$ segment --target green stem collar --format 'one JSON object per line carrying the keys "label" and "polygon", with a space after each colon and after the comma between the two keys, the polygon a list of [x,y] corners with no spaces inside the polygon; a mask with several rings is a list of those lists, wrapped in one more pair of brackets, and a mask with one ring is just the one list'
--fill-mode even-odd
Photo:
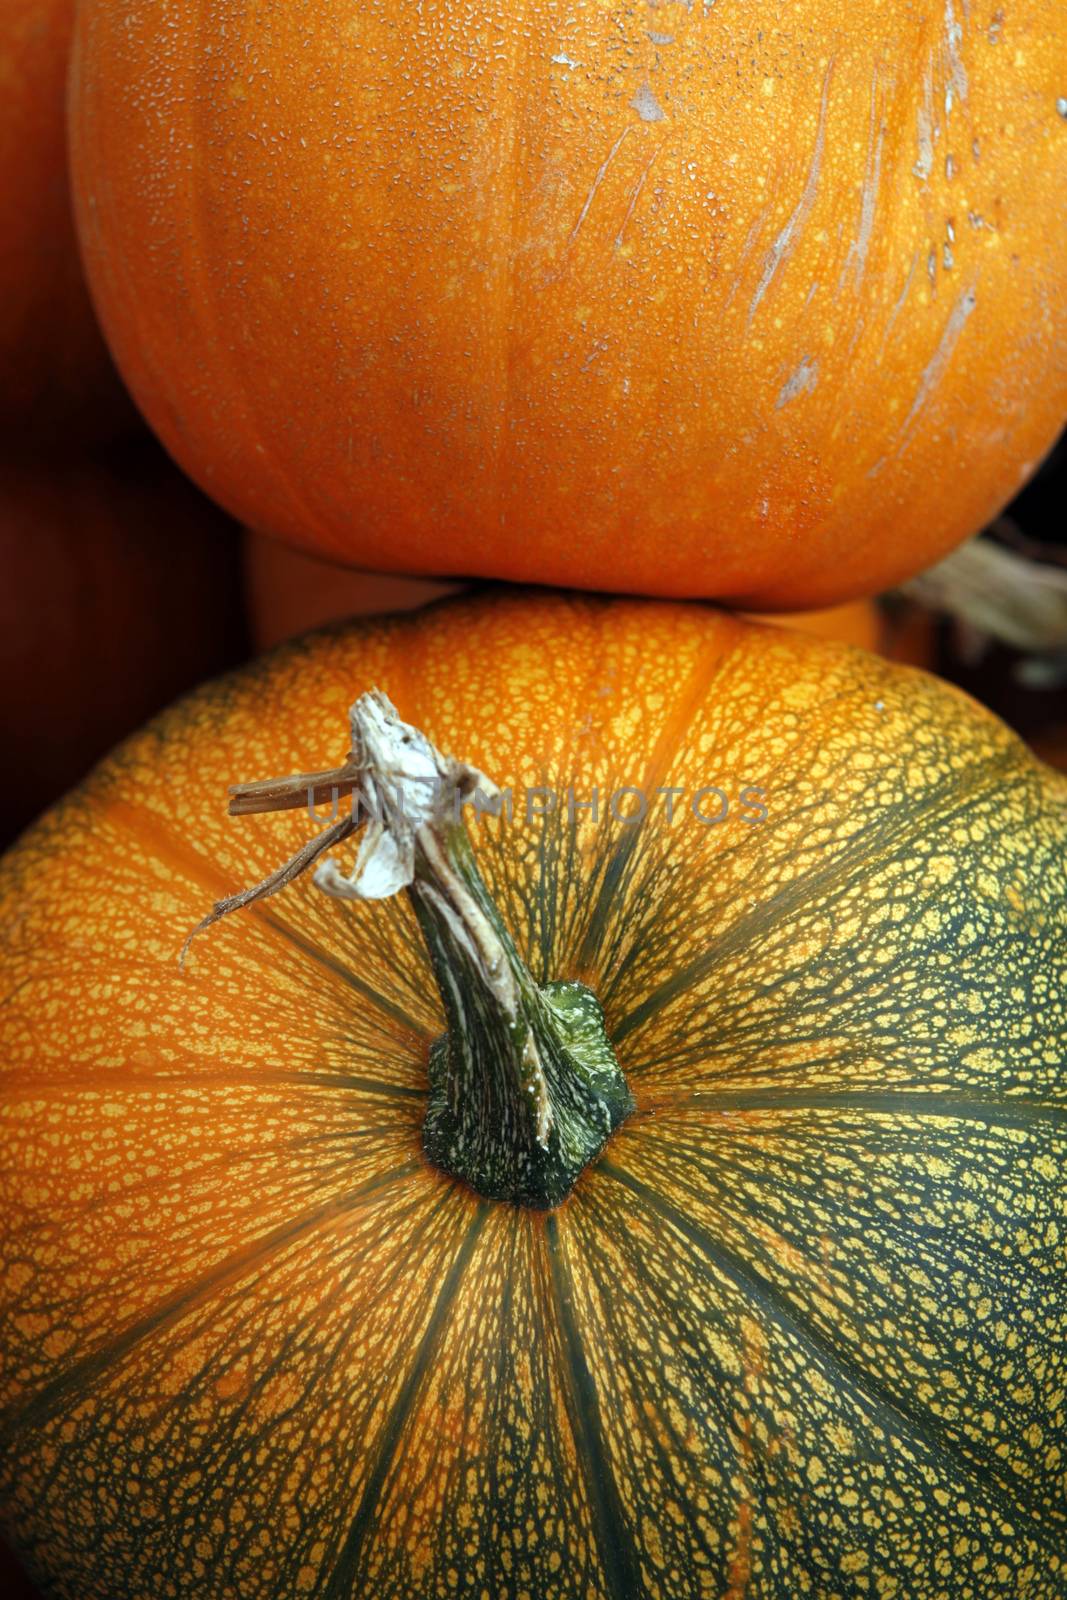
{"label": "green stem collar", "polygon": [[[317,860],[315,882],[323,891],[342,899],[379,899],[407,890],[428,947],[448,1027],[430,1049],[429,1100],[423,1130],[423,1147],[432,1163],[487,1198],[545,1210],[557,1206],[634,1106],[608,1037],[600,1004],[587,986],[567,980],[536,985],[479,873],[462,816],[462,805],[476,790],[489,799],[495,787],[474,769],[443,756],[420,731],[403,723],[385,695],[373,690],[352,707],[352,754],[342,769],[234,789],[233,814],[298,805],[334,792],[352,794],[352,810],[263,884],[218,905],[202,926],[283,886]],[[325,852],[361,825],[365,827],[354,868],[346,877]]]}

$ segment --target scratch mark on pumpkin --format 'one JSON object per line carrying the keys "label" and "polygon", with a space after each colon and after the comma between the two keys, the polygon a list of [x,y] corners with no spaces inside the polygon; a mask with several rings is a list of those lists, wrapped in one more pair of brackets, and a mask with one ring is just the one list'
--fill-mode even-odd
{"label": "scratch mark on pumpkin", "polygon": [[[742,1501],[738,1507],[736,1544],[727,1575],[730,1585],[723,1600],[744,1600],[748,1593],[752,1570],[753,1524],[752,1507],[747,1501]],[[743,1422],[745,1431],[742,1435],[750,1457],[752,1452],[748,1437],[749,1433],[748,1417],[738,1419]]]}
{"label": "scratch mark on pumpkin", "polygon": [[782,387],[776,402],[776,409],[781,409],[802,394],[814,390],[818,382],[819,367],[817,362],[806,356],[802,360],[798,368]]}
{"label": "scratch mark on pumpkin", "polygon": [[923,83],[923,101],[917,109],[917,126],[918,158],[912,169],[915,176],[924,181],[928,180],[932,173],[934,161],[934,145],[941,131],[934,121],[932,66],[928,61]]}
{"label": "scratch mark on pumpkin", "polygon": [[634,126],[628,123],[615,142],[595,176],[590,189],[568,241],[568,245],[573,243],[585,221],[595,198],[616,155]]}
{"label": "scratch mark on pumpkin", "polygon": [[633,190],[615,241],[615,248],[619,249],[622,245],[625,230],[631,218],[650,171],[658,156],[661,147],[657,146],[637,181]]}
{"label": "scratch mark on pumpkin", "polygon": [[[947,369],[965,324],[975,309],[977,303],[976,288],[972,285],[955,302],[936,350],[923,372],[915,398],[899,433],[895,448],[897,455],[903,450],[908,442],[919,415]],[[887,458],[883,458],[868,472],[868,477],[876,476],[885,464]]]}
{"label": "scratch mark on pumpkin", "polygon": [[843,287],[850,271],[854,274],[854,288],[858,292],[864,277],[875,218],[877,199],[881,181],[882,154],[886,132],[885,123],[879,119],[877,99],[878,74],[875,68],[871,86],[870,130],[865,174],[861,197],[860,220],[856,237],[849,250],[839,284],[839,289]]}
{"label": "scratch mark on pumpkin", "polygon": [[884,354],[896,323],[909,295],[918,265],[921,252],[917,250],[914,254],[900,294],[889,315],[887,320],[879,353],[880,356]]}
{"label": "scratch mark on pumpkin", "polygon": [[831,58],[823,81],[819,117],[811,161],[806,181],[798,204],[766,255],[760,280],[751,303],[748,319],[750,323],[779,269],[793,251],[814,204],[824,154],[828,102],[834,62]]}
{"label": "scratch mark on pumpkin", "polygon": [[764,207],[750,226],[732,275],[733,281],[731,287],[724,303],[725,308],[729,308],[737,292],[742,270],[751,254],[757,238],[765,222],[769,207]]}
{"label": "scratch mark on pumpkin", "polygon": [[962,60],[961,51],[963,28],[956,18],[952,0],[945,0],[945,48],[948,82],[945,102],[946,114],[951,112],[954,97],[958,97],[961,101],[967,98],[969,86],[968,76]]}

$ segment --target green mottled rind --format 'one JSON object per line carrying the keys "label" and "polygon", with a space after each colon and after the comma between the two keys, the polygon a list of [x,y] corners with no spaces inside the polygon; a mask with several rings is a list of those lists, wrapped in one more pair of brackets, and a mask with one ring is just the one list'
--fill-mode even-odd
{"label": "green mottled rind", "polygon": [[[422,618],[322,636],[203,692],[138,738],[0,864],[0,1481],[6,1529],[56,1600],[1065,1600],[1067,1549],[1067,786],[980,708],[930,678],[706,611],[547,596],[460,604]],[[446,1023],[416,921],[404,902],[341,908],[305,882],[205,934],[180,972],[176,952],[212,900],[262,877],[307,838],[307,817],[286,814],[235,826],[222,802],[233,780],[332,761],[355,691],[377,682],[444,748],[515,785],[765,785],[767,822],[622,828],[559,814],[534,827],[482,825],[474,840],[479,869],[536,983],[578,978],[595,990],[637,1107],[555,1212],[486,1203],[424,1160],[428,1051]]]}
{"label": "green mottled rind", "polygon": [[[422,1145],[430,1160],[444,1172],[467,1183],[480,1196],[546,1210],[558,1206],[635,1105],[606,1032],[603,1011],[593,992],[578,982],[556,981],[537,986],[523,963],[476,866],[466,832],[461,826],[442,830],[441,846],[450,868],[476,902],[493,937],[500,962],[507,962],[518,999],[518,1015],[508,1018],[478,969],[470,944],[456,937],[451,918],[441,907],[447,886],[437,879],[423,851],[418,850],[413,901],[427,943],[449,1027],[430,1051],[428,1098]],[[550,1129],[539,1135],[537,1082],[533,1081],[525,1054],[531,1044],[540,1067],[550,1109]],[[420,892],[427,882],[433,892],[429,897]]]}
{"label": "green mottled rind", "polygon": [[[499,1115],[496,1092],[504,1063],[512,1063],[518,1077],[518,1040],[509,1039],[504,1051],[497,1042],[499,1027],[470,1008],[462,1033],[444,1035],[432,1045],[429,1061],[429,1091],[422,1143],[429,1158],[445,1172],[462,1179],[482,1197],[550,1210],[565,1200],[578,1178],[635,1106],[605,1031],[603,1012],[594,994],[583,985],[562,981],[545,985],[538,993],[540,1004],[526,1018],[550,1084],[555,1119],[545,1147],[538,1142],[527,1114],[515,1120]],[[500,1068],[486,1066],[489,1058],[501,1062]],[[480,1093],[484,1077],[493,1079]]]}

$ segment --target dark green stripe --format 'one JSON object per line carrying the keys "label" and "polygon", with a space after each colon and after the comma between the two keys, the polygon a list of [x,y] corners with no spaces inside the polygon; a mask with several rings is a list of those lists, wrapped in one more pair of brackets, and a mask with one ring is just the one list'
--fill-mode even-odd
{"label": "dark green stripe", "polygon": [[320,966],[331,973],[357,992],[378,1011],[420,1038],[431,1041],[435,1034],[417,1022],[399,1006],[374,989],[341,963],[326,954],[312,941],[305,938],[270,914],[261,914],[261,921]]}
{"label": "dark green stripe", "polygon": [[[115,1081],[107,1079],[108,1096],[147,1093],[155,1095],[222,1088],[254,1091],[269,1086],[306,1087],[356,1091],[369,1096],[425,1100],[427,1088],[402,1085],[351,1074],[273,1070],[264,1071],[236,1069],[232,1072],[125,1072]],[[99,1074],[87,1073],[72,1077],[11,1073],[3,1079],[4,1100],[19,1094],[52,1099],[61,1095],[100,1091],[101,1081]]]}
{"label": "dark green stripe", "polygon": [[356,1580],[365,1542],[379,1515],[385,1482],[421,1387],[432,1367],[455,1300],[479,1236],[490,1212],[490,1207],[483,1203],[478,1208],[438,1294],[428,1323],[400,1392],[380,1432],[375,1458],[358,1506],[337,1559],[320,1593],[322,1600],[351,1600],[363,1591],[357,1587]]}
{"label": "dark green stripe", "polygon": [[563,1372],[565,1400],[593,1517],[595,1537],[606,1586],[605,1594],[613,1600],[636,1600],[646,1593],[630,1526],[625,1515],[605,1441],[596,1386],[585,1355],[573,1304],[573,1294],[568,1269],[561,1249],[556,1215],[550,1215],[546,1221],[546,1239],[564,1360]]}
{"label": "dark green stripe", "polygon": [[181,1289],[113,1339],[71,1364],[41,1389],[26,1405],[11,1407],[0,1416],[0,1438],[11,1438],[30,1429],[42,1427],[75,1396],[84,1400],[86,1390],[141,1343],[188,1313],[194,1306],[228,1281],[236,1282],[295,1241],[314,1232],[320,1226],[357,1207],[376,1192],[425,1168],[418,1161],[377,1174],[344,1196],[322,1206],[306,1216],[284,1223],[246,1249],[231,1254],[204,1276]]}
{"label": "dark green stripe", "polygon": [[607,864],[596,901],[577,958],[580,969],[589,969],[599,954],[610,913],[616,902],[628,867],[633,857],[645,824],[636,822],[622,835]]}
{"label": "dark green stripe", "polygon": [[611,1038],[616,1045],[706,978],[723,959],[747,949],[774,924],[828,890],[851,888],[850,869],[860,869],[872,876],[880,864],[889,861],[927,827],[930,813],[943,813],[943,823],[965,816],[967,809],[1018,763],[1016,751],[1006,751],[997,759],[971,769],[917,801],[910,800],[884,812],[881,832],[873,836],[865,831],[829,856],[823,863],[784,886],[765,901],[756,905],[709,945],[704,953],[669,977],[614,1027]]}
{"label": "dark green stripe", "polygon": [[838,1384],[858,1397],[875,1412],[890,1438],[893,1433],[919,1439],[932,1457],[940,1459],[948,1473],[975,1483],[1009,1524],[1024,1516],[1029,1524],[1028,1537],[1047,1552],[1063,1553],[1055,1546],[1053,1531],[1044,1526],[1035,1510],[1020,1501],[1011,1484],[1003,1482],[992,1463],[977,1460],[962,1448],[960,1442],[939,1426],[931,1413],[912,1409],[873,1373],[858,1367],[790,1302],[779,1288],[642,1181],[607,1161],[600,1161],[597,1171],[631,1192],[648,1210],[683,1236],[708,1263],[794,1340],[819,1367],[830,1368]]}
{"label": "dark green stripe", "polygon": [[1046,1105],[1003,1097],[987,1100],[979,1098],[959,1099],[948,1093],[917,1091],[777,1091],[770,1089],[732,1092],[700,1091],[667,1100],[660,1109],[666,1114],[689,1109],[727,1112],[796,1110],[818,1112],[859,1112],[882,1116],[954,1119],[998,1127],[1026,1129],[1045,1123],[1067,1130],[1067,1107]]}

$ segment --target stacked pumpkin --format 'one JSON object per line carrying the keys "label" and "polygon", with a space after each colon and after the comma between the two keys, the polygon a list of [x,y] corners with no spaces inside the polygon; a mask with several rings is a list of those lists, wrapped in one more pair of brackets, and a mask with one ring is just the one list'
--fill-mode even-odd
{"label": "stacked pumpkin", "polygon": [[[1067,20],[1044,0],[999,13],[821,0],[801,18],[775,5],[450,5],[82,0],[74,62],[71,141],[83,252],[109,343],[142,411],[185,470],[235,517],[318,558],[384,573],[573,586],[491,591],[313,633],[196,692],[132,738],[30,831],[0,865],[4,1110],[2,1477],[7,1529],[46,1593],[81,1600],[403,1597],[1053,1600],[1067,1587],[1063,1129],[1067,1107],[1067,785],[982,708],[937,680],[855,649],[709,607],[804,609],[860,597],[934,560],[1001,506],[1049,446],[1067,411],[1067,263],[1059,203],[1067,173]],[[291,578],[259,581],[264,634]]]}

